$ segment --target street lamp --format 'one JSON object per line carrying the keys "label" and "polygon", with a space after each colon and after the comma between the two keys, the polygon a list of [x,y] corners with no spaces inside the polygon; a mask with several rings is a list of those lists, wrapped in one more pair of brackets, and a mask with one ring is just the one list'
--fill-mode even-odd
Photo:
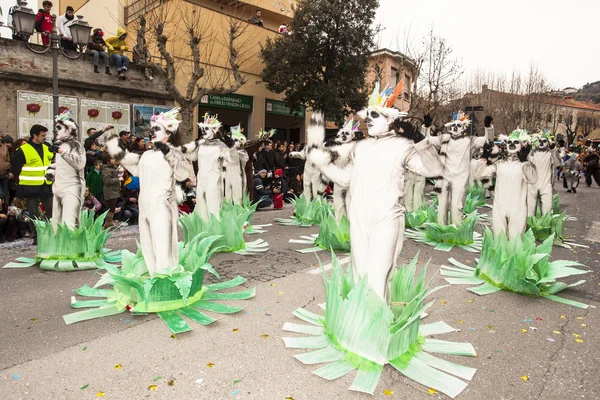
{"label": "street lamp", "polygon": [[[52,32],[43,32],[50,37],[49,44],[42,50],[35,49],[27,40],[26,45],[32,52],[39,54],[44,54],[52,50],[53,69],[52,67],[53,81],[53,116],[58,115],[59,105],[58,66],[58,53],[70,59],[77,59],[81,57],[83,53],[83,47],[88,44],[91,31],[91,26],[87,22],[83,20],[83,16],[78,15],[76,21],[69,26],[73,38],[73,42],[80,47],[80,52],[73,55],[71,55],[60,47],[60,37],[57,30],[56,15],[52,14],[53,25]],[[37,15],[32,9],[26,7],[27,1],[19,0],[17,5],[12,14],[14,23],[15,31],[27,37],[33,36]]]}

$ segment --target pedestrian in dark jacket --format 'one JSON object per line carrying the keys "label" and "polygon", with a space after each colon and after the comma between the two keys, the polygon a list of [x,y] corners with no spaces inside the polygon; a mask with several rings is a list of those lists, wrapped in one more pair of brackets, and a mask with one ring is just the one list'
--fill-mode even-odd
{"label": "pedestrian in dark jacket", "polygon": [[109,209],[104,226],[105,229],[114,226],[113,221],[118,198],[120,197],[121,185],[123,178],[119,176],[117,168],[117,161],[109,156],[107,153],[105,160],[105,164],[102,168],[103,190],[104,200],[107,204]]}
{"label": "pedestrian in dark jacket", "polygon": [[0,243],[4,243],[8,240],[10,242],[14,241],[14,237],[13,232],[16,225],[16,221],[15,216],[10,213],[6,202],[4,196],[0,194]]}
{"label": "pedestrian in dark jacket", "polygon": [[[18,182],[16,197],[24,199],[31,218],[41,218],[40,209],[40,202],[44,210],[46,218],[50,219],[52,216],[53,197],[52,190],[52,182],[45,180],[45,169],[51,164],[54,154],[50,151],[51,145],[45,144],[48,129],[42,125],[34,124],[30,130],[30,138],[28,142],[23,144],[15,151],[11,165],[11,172]],[[35,226],[31,222],[31,229],[33,233],[33,244],[37,245],[37,235],[35,230]]]}
{"label": "pedestrian in dark jacket", "polygon": [[285,147],[284,145],[280,145],[275,151],[273,155],[274,157],[274,164],[276,169],[280,169],[285,170],[287,167],[285,160]]}
{"label": "pedestrian in dark jacket", "polygon": [[105,74],[112,75],[110,69],[109,58],[107,52],[107,47],[105,42],[103,38],[104,34],[103,30],[100,28],[93,29],[93,33],[90,37],[88,44],[88,49],[89,53],[93,56],[94,72],[99,74],[99,60],[101,57],[104,62],[105,68]]}
{"label": "pedestrian in dark jacket", "polygon": [[273,201],[271,197],[273,193],[270,189],[264,186],[264,180],[267,175],[267,170],[261,170],[255,175],[253,185],[254,188],[253,193],[253,198],[255,203],[258,203],[257,208],[258,209],[269,207],[273,205]]}
{"label": "pedestrian in dark jacket", "polygon": [[600,187],[600,169],[599,156],[593,152],[590,152],[583,160],[586,167],[587,174],[585,178],[587,187],[590,187],[592,184],[592,177]]}
{"label": "pedestrian in dark jacket", "polygon": [[274,155],[272,149],[272,143],[268,142],[265,147],[263,151],[260,153],[260,157],[257,164],[258,170],[264,169],[268,172],[274,171],[275,167]]}

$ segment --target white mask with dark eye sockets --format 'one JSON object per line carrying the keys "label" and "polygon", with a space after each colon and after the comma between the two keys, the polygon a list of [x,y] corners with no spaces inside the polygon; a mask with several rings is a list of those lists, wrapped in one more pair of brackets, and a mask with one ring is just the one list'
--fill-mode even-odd
{"label": "white mask with dark eye sockets", "polygon": [[448,131],[452,136],[452,137],[457,138],[464,136],[464,135],[466,131],[466,127],[462,122],[458,121],[456,121],[451,125],[447,127]]}
{"label": "white mask with dark eye sockets", "polygon": [[518,153],[521,149],[522,148],[522,144],[520,140],[516,139],[509,139],[507,142],[507,150],[510,155]]}
{"label": "white mask with dark eye sockets", "polygon": [[63,141],[67,139],[71,136],[72,129],[68,127],[62,123],[58,122],[55,126],[54,132],[55,136],[55,140],[59,141]]}
{"label": "white mask with dark eye sockets", "polygon": [[165,128],[161,124],[155,123],[157,124],[152,124],[152,142],[163,142],[168,139],[170,135]]}
{"label": "white mask with dark eye sockets", "polygon": [[538,141],[540,150],[541,149],[545,149],[547,148],[549,143],[548,139],[542,138],[541,137]]}

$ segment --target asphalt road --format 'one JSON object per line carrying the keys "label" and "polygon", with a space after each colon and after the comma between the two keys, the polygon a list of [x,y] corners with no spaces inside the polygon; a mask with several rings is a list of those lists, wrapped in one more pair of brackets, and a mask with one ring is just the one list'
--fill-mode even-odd
{"label": "asphalt road", "polygon": [[[439,393],[431,394],[427,388],[409,380],[388,366],[373,396],[348,391],[355,373],[330,383],[310,373],[319,366],[306,366],[292,357],[303,350],[286,349],[281,338],[294,335],[281,330],[285,322],[300,322],[290,313],[301,306],[318,313],[317,304],[325,301],[322,277],[315,273],[316,256],[294,251],[308,246],[287,243],[289,239],[316,232],[318,228],[285,227],[274,225],[264,234],[250,236],[267,240],[271,246],[269,252],[255,256],[217,254],[210,261],[225,279],[240,275],[249,279],[244,286],[257,288],[257,297],[243,303],[248,307],[240,313],[226,316],[207,328],[194,323],[194,331],[173,337],[161,320],[154,315],[134,317],[126,313],[66,326],[61,316],[73,312],[69,301],[75,289],[85,284],[93,285],[99,277],[95,271],[64,273],[42,271],[38,268],[20,269],[0,269],[0,399],[137,399],[147,398],[162,399],[357,399],[380,398],[415,399],[447,398]],[[475,358],[451,356],[449,360],[479,369],[461,399],[600,399],[600,378],[598,373],[599,317],[600,223],[599,188],[581,188],[576,195],[563,192],[562,203],[569,215],[578,218],[578,222],[568,222],[565,230],[574,242],[589,245],[589,249],[572,250],[555,248],[552,259],[577,260],[590,269],[585,285],[562,292],[562,296],[590,304],[590,309],[581,310],[547,300],[528,298],[504,292],[478,298],[459,285],[439,290],[426,322],[444,321],[461,331],[444,335],[440,339],[473,343],[479,355]],[[474,255],[459,249],[446,253],[406,240],[402,256],[406,261],[420,250],[421,260],[432,259],[428,272],[433,285],[443,284],[437,270],[450,257],[475,266]],[[23,242],[0,246],[0,265],[21,256],[34,256],[34,249]],[[135,250],[137,235],[135,228],[127,228],[111,237],[108,248]],[[292,209],[256,213],[254,223],[270,223],[275,217],[291,215]],[[332,257],[325,251],[319,255],[323,263],[329,263]],[[578,276],[564,280],[573,283]]]}

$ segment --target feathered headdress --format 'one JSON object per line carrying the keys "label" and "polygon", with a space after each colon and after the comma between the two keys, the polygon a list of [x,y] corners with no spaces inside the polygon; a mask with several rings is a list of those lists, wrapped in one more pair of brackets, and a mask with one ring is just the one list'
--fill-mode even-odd
{"label": "feathered headdress", "polygon": [[380,86],[379,82],[376,82],[372,94],[369,96],[368,107],[358,112],[357,114],[361,119],[366,119],[368,109],[373,109],[384,115],[395,119],[408,116],[408,114],[392,107],[399,96],[404,90],[404,78],[396,85],[395,89],[387,88],[380,92]]}
{"label": "feathered headdress", "polygon": [[60,115],[55,116],[55,121],[56,123],[60,122],[67,126],[73,130],[77,130],[77,126],[76,125],[72,119],[72,112],[68,110],[64,110]]}
{"label": "feathered headdress", "polygon": [[241,124],[236,125],[238,126],[232,126],[230,129],[231,137],[245,137],[243,134],[244,129],[241,126]]}
{"label": "feathered headdress", "polygon": [[451,114],[452,120],[444,125],[447,127],[452,126],[456,121],[462,122],[464,126],[469,126],[471,122],[470,117],[461,110]]}
{"label": "feathered headdress", "polygon": [[261,140],[265,140],[275,135],[276,133],[276,129],[270,129],[269,131],[265,131],[261,128],[258,133],[258,139]]}
{"label": "feathered headdress", "polygon": [[542,132],[540,132],[538,133],[539,137],[547,139],[550,141],[554,141],[554,136],[551,131],[550,129],[547,129]]}
{"label": "feathered headdress", "polygon": [[527,130],[526,130],[518,128],[517,129],[513,131],[510,135],[500,135],[500,139],[505,142],[509,140],[514,140],[516,139],[521,141],[522,142],[530,142],[533,140],[532,139]]}
{"label": "feathered headdress", "polygon": [[203,118],[203,122],[202,122],[198,124],[199,127],[203,127],[210,126],[218,129],[221,128],[222,124],[221,123],[218,119],[218,114],[212,115],[207,112],[207,113],[204,114]]}
{"label": "feathered headdress", "polygon": [[342,128],[342,130],[353,132],[357,132],[360,125],[360,121],[354,121],[354,119],[348,119],[350,120],[345,120],[345,122]]}
{"label": "feathered headdress", "polygon": [[180,108],[176,107],[168,111],[161,113],[157,115],[153,115],[150,120],[152,124],[159,124],[163,126],[167,131],[172,132],[177,131],[180,122],[177,118],[180,112]]}

